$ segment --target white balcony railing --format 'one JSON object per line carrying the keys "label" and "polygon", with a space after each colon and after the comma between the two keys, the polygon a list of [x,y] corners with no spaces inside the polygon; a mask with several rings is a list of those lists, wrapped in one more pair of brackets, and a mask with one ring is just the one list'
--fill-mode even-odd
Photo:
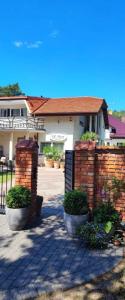
{"label": "white balcony railing", "polygon": [[1,117],[0,120],[0,130],[28,130],[35,131],[33,130],[40,131],[45,131],[44,126],[44,119],[40,118],[30,117]]}

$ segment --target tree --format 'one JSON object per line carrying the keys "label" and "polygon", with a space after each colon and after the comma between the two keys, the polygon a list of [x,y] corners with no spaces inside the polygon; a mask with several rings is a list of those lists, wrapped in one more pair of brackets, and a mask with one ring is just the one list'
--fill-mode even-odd
{"label": "tree", "polygon": [[1,87],[3,86],[0,86],[0,96],[16,96],[24,94],[23,95],[25,94],[23,93],[22,92],[18,83],[14,83],[16,84],[12,84],[5,86]]}

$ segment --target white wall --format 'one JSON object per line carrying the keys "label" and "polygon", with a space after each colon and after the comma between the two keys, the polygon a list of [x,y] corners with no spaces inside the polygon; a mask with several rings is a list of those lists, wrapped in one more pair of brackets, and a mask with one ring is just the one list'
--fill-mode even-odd
{"label": "white wall", "polygon": [[108,139],[105,141],[105,145],[107,145],[107,143],[112,146],[115,145],[117,146],[119,142],[120,143],[124,143],[125,145],[125,138],[120,138],[122,139],[118,138],[120,139],[116,138],[112,138],[114,139]]}
{"label": "white wall", "polygon": [[[9,141],[10,143],[11,132],[0,132],[0,147],[1,145],[3,146],[3,150],[4,154],[8,159],[9,157]],[[25,136],[26,138],[26,131],[23,132],[23,131],[19,132],[14,132],[13,139],[13,155],[15,155],[15,147],[17,143],[18,138],[23,138]],[[30,133],[29,137],[30,135],[30,137],[34,137],[34,133]]]}
{"label": "white wall", "polygon": [[8,133],[0,132],[0,146],[3,146],[3,151],[5,156],[8,157],[9,157],[9,147],[10,133]]}
{"label": "white wall", "polygon": [[10,109],[9,108],[13,109],[22,108],[26,108],[25,100],[0,100],[0,109],[8,109],[6,108]]}
{"label": "white wall", "polygon": [[74,122],[74,117],[64,116],[54,117],[46,117],[44,127],[46,131],[44,135],[44,133],[39,133],[39,150],[40,148],[40,143],[43,142],[63,142],[64,144],[64,151],[67,150],[72,150],[73,148],[73,144]]}

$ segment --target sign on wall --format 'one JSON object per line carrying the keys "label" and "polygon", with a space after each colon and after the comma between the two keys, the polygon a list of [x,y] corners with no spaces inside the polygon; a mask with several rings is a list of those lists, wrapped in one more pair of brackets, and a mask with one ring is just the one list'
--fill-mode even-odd
{"label": "sign on wall", "polygon": [[50,138],[51,141],[63,142],[64,141],[67,139],[66,136],[57,134],[53,134],[55,135],[51,135]]}

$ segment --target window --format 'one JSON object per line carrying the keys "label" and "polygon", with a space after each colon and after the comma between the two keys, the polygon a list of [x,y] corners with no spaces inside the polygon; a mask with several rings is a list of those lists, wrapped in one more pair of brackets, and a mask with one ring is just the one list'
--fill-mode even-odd
{"label": "window", "polygon": [[53,145],[55,147],[61,152],[63,152],[64,148],[64,143],[60,143],[62,142],[58,143],[60,142],[54,142]]}
{"label": "window", "polygon": [[27,116],[27,109],[25,108],[21,108],[21,116]]}
{"label": "window", "polygon": [[95,116],[92,116],[92,132],[95,132]]}
{"label": "window", "polygon": [[51,142],[41,142],[40,145],[40,153],[44,154],[43,153],[43,151],[44,147],[49,146],[51,146]]}
{"label": "window", "polygon": [[10,109],[1,109],[0,112],[0,117],[9,117],[10,115]]}
{"label": "window", "polygon": [[116,129],[112,127],[111,129],[111,133],[116,133]]}
{"label": "window", "polygon": [[0,109],[0,117],[16,117],[23,116],[27,116],[27,109],[26,108],[23,108],[19,109]]}
{"label": "window", "polygon": [[49,146],[53,146],[57,148],[60,152],[63,152],[64,150],[64,143],[60,142],[61,143],[55,142],[41,142],[40,145],[40,153],[44,154],[43,153],[43,151],[44,147]]}
{"label": "window", "polygon": [[85,121],[85,132],[88,131],[89,131],[89,116],[86,116]]}
{"label": "window", "polygon": [[11,116],[17,117],[15,116],[20,116],[20,109],[11,109]]}

